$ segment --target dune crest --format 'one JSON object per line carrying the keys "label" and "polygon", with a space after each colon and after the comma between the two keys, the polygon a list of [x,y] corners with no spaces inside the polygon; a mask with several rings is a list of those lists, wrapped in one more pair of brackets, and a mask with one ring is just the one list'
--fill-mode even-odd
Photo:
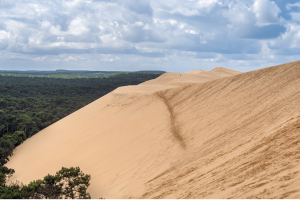
{"label": "dune crest", "polygon": [[155,79],[147,81],[139,85],[135,86],[127,86],[121,87],[115,90],[114,93],[135,93],[152,94],[155,92],[162,91],[168,89],[196,83],[200,83],[214,80],[242,73],[231,69],[222,68],[222,69],[214,71],[202,70],[194,70],[184,73],[168,72],[162,75]]}
{"label": "dune crest", "polygon": [[300,179],[300,136],[300,61],[244,73],[239,73],[233,70],[221,68],[199,73],[167,73],[155,79],[136,86],[121,87],[43,130],[19,146],[7,166],[15,169],[16,173],[13,179],[26,183],[57,171],[62,167],[80,166],[84,173],[91,174],[92,179],[89,191],[93,198],[230,198],[300,198],[300,191],[298,187]]}
{"label": "dune crest", "polygon": [[210,71],[213,72],[223,74],[229,76],[238,75],[236,74],[240,74],[243,73],[235,70],[234,70],[222,67],[216,67],[218,68],[214,68],[214,69]]}

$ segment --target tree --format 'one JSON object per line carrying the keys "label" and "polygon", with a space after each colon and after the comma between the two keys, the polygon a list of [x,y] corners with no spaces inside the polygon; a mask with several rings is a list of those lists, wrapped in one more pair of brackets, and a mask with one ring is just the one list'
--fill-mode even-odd
{"label": "tree", "polygon": [[10,123],[14,117],[12,114],[7,114],[3,115],[2,119],[3,121],[6,125],[6,132],[8,133],[9,132],[8,129]]}
{"label": "tree", "polygon": [[64,182],[65,183],[63,187],[63,194],[64,194],[66,198],[70,198],[72,199],[76,198],[81,199],[89,199],[91,198],[89,194],[88,192],[87,194],[87,189],[90,184],[91,177],[90,175],[86,175],[81,171],[79,167],[73,168],[75,167],[68,168],[62,167],[62,169],[56,173],[56,174],[60,176]]}
{"label": "tree", "polygon": [[[2,109],[0,109],[0,121],[2,119],[5,113],[6,112]],[[2,129],[3,130],[5,127],[3,124],[2,127],[0,123],[0,133]]]}
{"label": "tree", "polygon": [[0,166],[0,185],[4,185],[8,177],[9,179],[15,171],[14,170],[14,169],[7,168],[6,166]]}
{"label": "tree", "polygon": [[62,190],[63,183],[61,182],[62,178],[58,175],[50,175],[48,174],[45,178],[44,176],[43,184],[42,188],[39,189],[40,193],[46,198],[53,199],[57,199],[62,196],[63,193]]}
{"label": "tree", "polygon": [[2,173],[0,173],[0,185],[4,185],[6,181],[6,175]]}
{"label": "tree", "polygon": [[26,140],[26,136],[24,131],[15,131],[13,135],[14,140],[17,141],[16,146],[20,145],[22,142]]}
{"label": "tree", "polygon": [[21,194],[23,198],[28,199],[28,198],[32,199],[39,200],[45,199],[44,195],[41,193],[43,192],[42,189],[44,181],[39,179],[40,180],[32,181],[27,185],[24,185],[21,190]]}
{"label": "tree", "polygon": [[[79,167],[73,168],[75,167],[68,168],[62,167],[61,171],[56,172],[56,175],[47,175],[42,181],[40,180],[32,182],[27,186],[23,189],[23,197],[26,191],[28,195],[29,193],[31,198],[45,198],[56,199],[60,198],[83,199],[91,199],[89,193],[87,193],[87,189],[90,184],[91,177],[90,175],[86,175],[81,171]],[[30,190],[26,189],[26,187],[31,188]]]}
{"label": "tree", "polygon": [[[5,129],[5,125],[0,125],[0,136],[1,134]],[[0,117],[0,119],[1,119],[1,118]]]}
{"label": "tree", "polygon": [[17,120],[18,122],[19,129],[24,130],[26,136],[26,131],[29,127],[30,126],[34,125],[36,123],[32,121],[31,117],[30,117],[26,114],[21,114],[18,118]]}
{"label": "tree", "polygon": [[78,198],[79,199],[91,199],[91,197],[89,193],[87,193],[87,186],[83,185],[79,187],[78,190],[78,195],[79,193]]}
{"label": "tree", "polygon": [[0,137],[0,166],[2,166],[9,161],[9,158],[8,157],[12,155],[14,147],[14,144],[17,142],[11,138],[5,138],[4,140],[3,136],[1,139]]}
{"label": "tree", "polygon": [[42,199],[43,197],[40,193],[39,191],[42,187],[43,181],[41,180],[31,181],[28,185],[22,185],[20,192],[21,194],[21,198],[25,198],[26,199],[30,198],[35,199]]}
{"label": "tree", "polygon": [[18,185],[13,185],[9,186],[0,186],[0,199],[22,199],[21,191],[20,190],[20,186]]}

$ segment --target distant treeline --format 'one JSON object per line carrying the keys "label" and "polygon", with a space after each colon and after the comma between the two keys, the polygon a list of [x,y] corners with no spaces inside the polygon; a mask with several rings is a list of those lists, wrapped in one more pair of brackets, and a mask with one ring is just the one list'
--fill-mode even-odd
{"label": "distant treeline", "polygon": [[[130,72],[110,71],[93,71],[73,70],[66,70],[46,71],[37,71],[33,70],[25,71],[12,71],[0,70],[0,75],[4,76],[23,77],[32,77],[53,78],[62,78],[66,79],[85,78],[95,78],[108,77],[112,75],[122,74],[129,73],[133,73],[135,72]],[[162,71],[159,71],[146,70],[142,71],[138,71],[138,72],[149,73],[153,74],[154,73],[162,74],[166,72]]]}
{"label": "distant treeline", "polygon": [[0,75],[0,189],[5,186],[6,177],[14,173],[14,170],[5,168],[4,164],[8,162],[9,158],[12,154],[15,147],[22,143],[25,140],[48,126],[106,94],[121,86],[134,85],[156,78],[162,74],[159,73],[131,72],[133,73],[119,73],[111,75],[108,77],[83,79],[79,78],[75,79],[51,78],[33,77],[24,77],[12,76]]}

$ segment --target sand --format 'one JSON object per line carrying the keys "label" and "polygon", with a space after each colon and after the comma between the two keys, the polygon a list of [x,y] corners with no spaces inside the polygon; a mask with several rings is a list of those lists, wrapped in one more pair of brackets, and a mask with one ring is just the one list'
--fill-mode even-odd
{"label": "sand", "polygon": [[224,68],[217,68],[211,71],[195,70],[188,73],[167,73],[155,79],[136,86],[121,87],[43,130],[19,146],[6,166],[14,168],[16,172],[12,180],[18,180],[25,183],[43,177],[49,173],[53,174],[62,167],[80,166],[84,173],[91,174],[92,178],[89,191],[93,198],[103,197],[108,198],[300,198],[300,61],[244,73]]}

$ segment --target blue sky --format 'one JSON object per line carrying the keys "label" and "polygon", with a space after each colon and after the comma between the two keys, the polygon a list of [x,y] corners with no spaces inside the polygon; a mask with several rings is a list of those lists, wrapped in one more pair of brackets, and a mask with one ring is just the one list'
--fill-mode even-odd
{"label": "blue sky", "polygon": [[60,69],[93,70],[160,70],[182,72],[198,69],[212,69],[220,66],[243,71],[248,71],[293,61],[300,60],[300,1],[296,0],[182,0],[73,0],[0,0],[0,70],[51,70]]}

